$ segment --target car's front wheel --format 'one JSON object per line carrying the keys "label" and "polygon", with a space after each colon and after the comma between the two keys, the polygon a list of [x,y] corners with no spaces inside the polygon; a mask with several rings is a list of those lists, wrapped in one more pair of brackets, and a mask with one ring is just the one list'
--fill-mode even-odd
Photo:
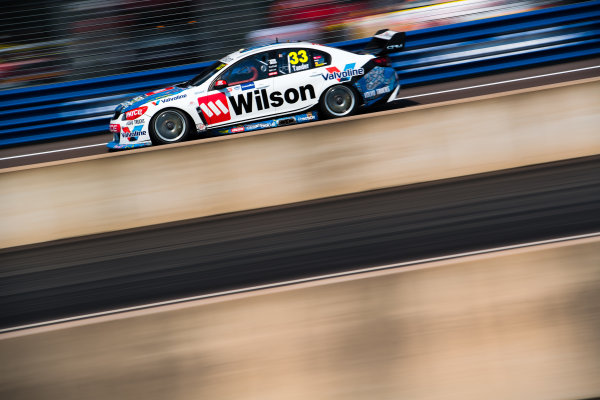
{"label": "car's front wheel", "polygon": [[152,141],[156,144],[165,144],[179,142],[185,140],[188,134],[190,125],[187,117],[183,112],[175,109],[165,109],[158,112],[152,119],[150,125],[150,134]]}
{"label": "car's front wheel", "polygon": [[320,108],[326,118],[336,118],[346,116],[353,114],[358,106],[358,97],[355,91],[350,87],[343,85],[335,85],[326,90],[321,99]]}

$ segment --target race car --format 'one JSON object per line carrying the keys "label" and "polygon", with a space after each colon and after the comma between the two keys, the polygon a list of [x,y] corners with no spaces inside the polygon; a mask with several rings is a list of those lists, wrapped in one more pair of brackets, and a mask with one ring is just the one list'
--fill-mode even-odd
{"label": "race car", "polygon": [[116,150],[179,142],[195,134],[200,136],[208,130],[220,134],[228,134],[312,121],[321,118],[337,118],[353,114],[357,108],[395,99],[400,86],[395,70],[391,67],[388,53],[400,50],[404,45],[404,33],[384,29],[378,32],[361,52],[356,53],[307,42],[279,43],[239,50],[216,62],[189,81],[143,94],[118,105],[110,122],[110,130],[114,139],[107,145],[110,150]]}

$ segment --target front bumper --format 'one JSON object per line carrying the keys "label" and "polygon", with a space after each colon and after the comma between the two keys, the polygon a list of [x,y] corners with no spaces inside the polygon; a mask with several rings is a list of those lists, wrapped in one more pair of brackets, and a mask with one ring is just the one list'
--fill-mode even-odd
{"label": "front bumper", "polygon": [[147,147],[151,146],[153,144],[150,142],[146,142],[128,143],[122,144],[116,141],[112,141],[112,142],[107,143],[107,148],[110,150],[123,150],[136,148]]}
{"label": "front bumper", "polygon": [[109,150],[123,150],[150,146],[153,144],[145,131],[140,132],[140,136],[137,135],[138,130],[134,130],[133,132],[129,131],[130,126],[125,127],[128,129],[127,134],[123,134],[121,133],[125,126],[122,126],[117,120],[112,120],[110,126],[110,131],[113,136],[113,140],[106,145]]}

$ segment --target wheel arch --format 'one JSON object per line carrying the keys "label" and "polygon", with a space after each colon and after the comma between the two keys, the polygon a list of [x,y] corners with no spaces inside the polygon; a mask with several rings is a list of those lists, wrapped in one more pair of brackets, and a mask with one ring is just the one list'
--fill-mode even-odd
{"label": "wheel arch", "polygon": [[[191,134],[195,133],[196,131],[195,127],[197,122],[194,120],[189,111],[183,108],[174,106],[168,106],[154,111],[148,122],[148,131],[153,144],[162,144],[160,143],[155,143],[154,121],[162,112],[172,110],[179,112],[183,115],[186,120],[187,126],[187,130],[182,140],[180,141],[185,141],[189,136]],[[177,141],[172,143],[179,142]]]}

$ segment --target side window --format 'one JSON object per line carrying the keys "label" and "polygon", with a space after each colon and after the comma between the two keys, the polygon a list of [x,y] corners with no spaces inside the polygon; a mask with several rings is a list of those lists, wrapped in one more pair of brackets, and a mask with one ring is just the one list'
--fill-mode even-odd
{"label": "side window", "polygon": [[227,80],[228,86],[232,86],[257,81],[268,77],[268,53],[261,53],[244,58],[239,61],[221,75],[218,79]]}
{"label": "side window", "polygon": [[287,74],[305,70],[311,68],[310,55],[310,50],[306,49],[284,49],[277,52],[279,66],[278,70],[279,74]]}
{"label": "side window", "polygon": [[331,57],[330,55],[326,53],[321,51],[313,50],[312,53],[312,58],[314,63],[314,67],[316,68],[328,65],[330,65],[331,61]]}

